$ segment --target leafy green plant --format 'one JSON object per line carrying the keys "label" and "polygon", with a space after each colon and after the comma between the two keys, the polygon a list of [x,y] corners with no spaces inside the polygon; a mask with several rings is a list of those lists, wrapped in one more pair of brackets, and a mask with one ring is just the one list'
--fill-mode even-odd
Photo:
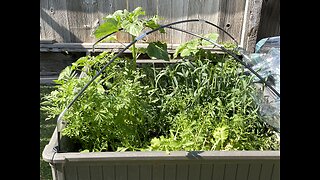
{"label": "leafy green plant", "polygon": [[[194,39],[179,46],[173,56],[176,59],[179,55],[184,60],[180,63],[168,65],[160,69],[147,64],[136,69],[137,52],[148,54],[150,58],[158,58],[170,60],[165,42],[151,42],[146,49],[137,51],[134,46],[132,59],[119,58],[107,67],[65,114],[64,120],[68,123],[61,133],[82,145],[77,151],[111,151],[162,150],[166,151],[183,150],[279,150],[279,143],[274,133],[260,118],[257,105],[254,100],[256,90],[252,83],[252,77],[245,75],[240,64],[225,54],[217,54],[201,48],[207,44],[203,39]],[[114,53],[104,52],[96,56],[86,56],[79,59],[74,63],[62,71],[57,81],[57,89],[45,97],[41,108],[48,113],[48,118],[56,118],[79,91],[101,69],[103,65],[114,57]],[[145,14],[140,7],[131,12],[119,10],[105,18],[106,22],[98,28],[95,33],[97,37],[101,37],[111,32],[115,32],[122,28],[134,38],[145,28],[155,28],[160,26],[156,23],[157,17],[146,20],[139,20],[139,16]],[[218,38],[218,34],[209,34],[205,36],[214,41]],[[86,74],[79,78],[79,73]]]}
{"label": "leafy green plant", "polygon": [[276,137],[266,125],[260,120],[253,94],[256,91],[252,85],[252,77],[245,76],[240,70],[241,66],[227,55],[224,62],[212,63],[214,62],[209,60],[201,60],[187,61],[167,68],[156,76],[157,87],[159,88],[159,97],[163,98],[161,106],[162,115],[172,123],[168,136],[156,137],[151,141],[150,150],[165,150],[169,151],[176,150],[235,150],[278,149]]}
{"label": "leafy green plant", "polygon": [[[115,11],[112,15],[108,15],[104,18],[104,22],[94,31],[95,38],[100,38],[104,36],[112,33],[117,32],[121,29],[125,32],[129,33],[133,39],[140,35],[143,30],[147,28],[154,29],[161,26],[157,23],[159,19],[158,16],[154,16],[148,19],[142,19],[138,16],[145,15],[145,11],[143,11],[141,7],[138,7],[131,12],[125,9],[123,10],[119,10]],[[166,43],[154,42],[155,43],[150,43],[147,49],[141,48],[136,48],[134,43],[131,48],[132,54],[133,67],[136,68],[136,62],[138,55],[145,52],[151,57],[162,58],[169,61],[169,57],[166,48]],[[165,33],[165,29],[160,29],[160,33]],[[116,41],[116,36],[113,36],[112,39]],[[160,52],[159,56],[155,51]]]}

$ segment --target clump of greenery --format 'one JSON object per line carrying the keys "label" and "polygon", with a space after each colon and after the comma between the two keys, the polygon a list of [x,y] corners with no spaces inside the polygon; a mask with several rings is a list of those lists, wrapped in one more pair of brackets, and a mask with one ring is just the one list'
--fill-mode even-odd
{"label": "clump of greenery", "polygon": [[[275,135],[269,127],[262,121],[258,111],[258,105],[254,102],[255,89],[252,83],[253,78],[244,74],[240,65],[228,55],[224,54],[220,55],[200,48],[207,43],[200,39],[194,39],[179,46],[172,58],[181,57],[184,62],[168,65],[161,69],[156,68],[150,65],[145,65],[141,68],[136,68],[137,49],[133,49],[133,59],[117,59],[105,69],[103,73],[88,87],[84,93],[65,114],[63,119],[68,123],[61,133],[82,145],[80,151],[84,150],[95,151],[131,151],[162,150],[166,151],[187,150],[279,150],[279,143]],[[49,118],[56,118],[79,91],[115,54],[104,52],[96,56],[84,56],[62,71],[57,81],[57,89],[45,98],[41,108],[47,112]],[[121,27],[127,32],[135,36],[144,28],[154,28],[159,26],[156,22],[156,17],[146,20],[139,20],[138,16],[145,13],[139,7],[132,12],[118,11],[106,18],[106,25],[102,24],[95,34],[101,35],[115,31]],[[170,59],[164,42],[154,42],[149,44],[148,48],[138,52],[145,53],[152,58]],[[216,42],[218,34],[209,34],[205,36]],[[79,78],[76,72],[85,72],[86,76]],[[115,28],[110,30],[108,27]]]}

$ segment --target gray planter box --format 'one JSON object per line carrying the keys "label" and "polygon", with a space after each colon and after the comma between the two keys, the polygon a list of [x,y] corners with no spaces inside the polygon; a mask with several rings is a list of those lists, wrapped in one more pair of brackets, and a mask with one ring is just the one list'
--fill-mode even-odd
{"label": "gray planter box", "polygon": [[55,130],[49,143],[45,148],[42,155],[44,160],[51,164],[53,180],[205,180],[209,179],[216,180],[280,180],[280,151],[192,151],[194,152],[182,151],[170,152],[170,154],[163,152],[96,152],[84,153],[74,152],[58,153],[54,150],[57,145],[57,131]]}

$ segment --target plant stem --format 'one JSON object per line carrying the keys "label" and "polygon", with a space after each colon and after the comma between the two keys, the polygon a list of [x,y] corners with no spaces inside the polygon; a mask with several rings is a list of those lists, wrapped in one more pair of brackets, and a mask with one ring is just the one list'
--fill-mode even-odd
{"label": "plant stem", "polygon": [[[132,54],[133,66],[133,70],[136,70],[136,64],[137,56],[136,47],[134,43],[132,46]],[[132,36],[132,39],[135,39],[135,36]]]}

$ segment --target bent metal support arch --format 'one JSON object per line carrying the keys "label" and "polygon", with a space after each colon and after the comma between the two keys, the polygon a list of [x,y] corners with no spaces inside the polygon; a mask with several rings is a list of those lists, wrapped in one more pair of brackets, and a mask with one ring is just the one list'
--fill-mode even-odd
{"label": "bent metal support arch", "polygon": [[[111,59],[108,63],[104,65],[98,73],[85,85],[73,99],[67,106],[60,114],[57,119],[57,139],[58,141],[57,152],[60,152],[61,149],[60,136],[62,128],[62,118],[66,112],[73,104],[78,98],[97,77],[117,58],[122,54],[130,47],[138,41],[142,39],[148,35],[153,33],[159,30],[164,28],[168,28],[186,33],[205,40],[218,47],[225,52],[230,55],[255,75],[269,88],[280,98],[280,93],[275,90],[268,81],[267,81],[249,66],[243,61],[242,60],[243,54],[239,55],[233,52],[228,50],[221,45],[209,39],[197,34],[188,31],[173,27],[171,26],[173,25],[190,22],[197,22],[206,23],[215,27],[227,34],[236,44],[237,48],[238,47],[238,43],[230,34],[220,27],[208,21],[201,19],[188,19],[190,20],[186,20],[178,21],[174,22],[159,26],[159,27],[149,31],[143,33],[139,36],[137,37],[131,42],[123,49]],[[94,50],[94,46],[98,43],[102,41],[102,40],[115,33],[116,32],[113,32],[103,37],[93,44],[93,52]],[[122,28],[118,30],[121,32]]]}

